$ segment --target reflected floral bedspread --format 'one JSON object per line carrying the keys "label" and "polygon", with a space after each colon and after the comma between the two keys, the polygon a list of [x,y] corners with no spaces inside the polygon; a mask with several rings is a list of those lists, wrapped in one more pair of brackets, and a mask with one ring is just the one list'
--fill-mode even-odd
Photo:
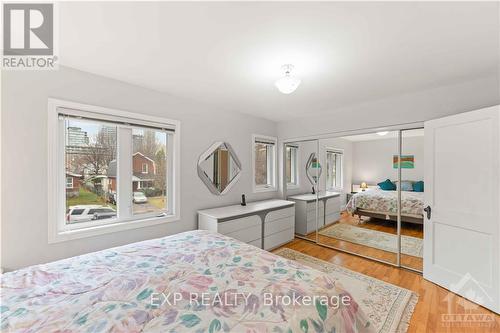
{"label": "reflected floral bedspread", "polygon": [[[348,212],[353,213],[358,208],[379,212],[397,214],[397,191],[386,191],[379,189],[369,189],[365,191],[357,193],[352,196],[346,207]],[[402,191],[401,194],[402,198],[401,207],[401,214],[416,215],[420,216],[423,215],[424,196],[423,192]]]}
{"label": "reflected floral bedspread", "polygon": [[[1,330],[7,332],[184,332],[371,332],[373,328],[347,290],[323,273],[222,235],[206,231],[196,230],[158,239],[136,243],[3,274],[2,279]],[[294,296],[296,301],[288,305],[288,300]],[[350,302],[337,302],[341,298]]]}

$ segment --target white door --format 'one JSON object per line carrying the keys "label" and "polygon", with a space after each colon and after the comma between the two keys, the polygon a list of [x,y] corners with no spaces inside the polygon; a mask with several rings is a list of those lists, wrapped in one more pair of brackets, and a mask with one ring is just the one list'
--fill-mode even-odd
{"label": "white door", "polygon": [[500,312],[500,218],[500,201],[499,197],[500,181],[500,148],[499,143],[500,107],[496,106],[425,122],[425,205],[431,208],[430,220],[424,217],[424,278],[425,278],[498,313]]}

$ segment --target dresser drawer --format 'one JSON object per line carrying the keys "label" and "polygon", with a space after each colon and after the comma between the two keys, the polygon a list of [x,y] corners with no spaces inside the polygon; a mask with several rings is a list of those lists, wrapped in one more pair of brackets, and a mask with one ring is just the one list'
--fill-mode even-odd
{"label": "dresser drawer", "polygon": [[[307,205],[307,210],[308,212],[313,211],[316,209],[316,201],[312,201],[314,202],[308,202]],[[322,211],[324,206],[324,203],[321,199],[318,203],[319,210]]]}
{"label": "dresser drawer", "polygon": [[250,242],[261,239],[262,237],[261,232],[261,228],[260,224],[248,228],[235,231],[234,232],[225,234],[225,235],[239,240],[245,242]]}
{"label": "dresser drawer", "polygon": [[[307,222],[307,234],[316,230],[316,222],[315,220],[311,220]],[[321,228],[323,226],[323,222],[324,221],[320,220],[318,222],[318,228]]]}
{"label": "dresser drawer", "polygon": [[[315,220],[316,218],[316,211],[314,210],[307,212],[307,221]],[[317,213],[318,219],[322,219],[324,215],[324,211],[321,206],[321,208]]]}
{"label": "dresser drawer", "polygon": [[292,228],[294,228],[295,224],[295,218],[294,216],[290,216],[281,219],[267,222],[268,221],[265,222],[264,227],[264,236],[268,235],[273,234],[280,231],[286,230]]}
{"label": "dresser drawer", "polygon": [[262,239],[260,238],[258,239],[247,243],[249,244],[259,248],[262,248]]}
{"label": "dresser drawer", "polygon": [[218,232],[222,234],[228,234],[239,230],[244,229],[255,226],[259,226],[260,229],[261,221],[261,217],[257,215],[247,216],[248,217],[239,218],[218,223]]}
{"label": "dresser drawer", "polygon": [[268,222],[292,216],[295,214],[295,207],[289,207],[287,208],[281,209],[273,211],[271,211],[267,214],[265,218],[265,222]]}
{"label": "dresser drawer", "polygon": [[272,249],[288,242],[289,242],[294,239],[294,230],[295,229],[291,228],[271,235],[264,238],[264,249],[267,250]]}
{"label": "dresser drawer", "polygon": [[328,225],[333,223],[339,220],[340,216],[340,212],[335,212],[328,215],[326,215],[325,220],[325,225]]}
{"label": "dresser drawer", "polygon": [[340,210],[341,204],[340,197],[334,197],[328,199],[326,205],[326,215],[337,212],[340,212],[341,208]]}

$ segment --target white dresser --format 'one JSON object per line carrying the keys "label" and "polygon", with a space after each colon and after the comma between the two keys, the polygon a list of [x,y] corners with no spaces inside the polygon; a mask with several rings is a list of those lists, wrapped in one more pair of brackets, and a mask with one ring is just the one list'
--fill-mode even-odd
{"label": "white dresser", "polygon": [[270,250],[293,240],[295,232],[295,210],[293,201],[279,200],[265,200],[249,203],[245,206],[235,205],[202,210],[198,211],[198,228],[201,229],[215,231],[266,250]]}
{"label": "white dresser", "polygon": [[316,230],[316,197],[318,197],[318,229],[333,223],[340,218],[341,204],[340,192],[319,192],[317,196],[311,193],[291,196],[287,199],[295,202],[295,231],[297,234],[306,235]]}

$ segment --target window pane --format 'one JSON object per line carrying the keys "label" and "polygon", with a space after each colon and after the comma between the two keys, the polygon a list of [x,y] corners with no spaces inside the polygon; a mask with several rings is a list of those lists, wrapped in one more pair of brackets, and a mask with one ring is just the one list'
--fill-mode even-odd
{"label": "window pane", "polygon": [[132,132],[133,142],[132,171],[132,187],[133,193],[132,197],[133,205],[133,214],[156,213],[162,213],[168,211],[167,190],[167,144],[168,136],[166,132],[152,129],[138,128],[134,128]]}
{"label": "window pane", "polygon": [[256,185],[268,185],[268,147],[269,145],[261,143],[255,143],[255,181]]}
{"label": "window pane", "polygon": [[64,119],[65,129],[66,208],[67,212],[66,223],[70,224],[112,218],[116,218],[116,177],[117,127],[110,123],[89,121],[70,118]]}
{"label": "window pane", "polygon": [[286,147],[286,180],[288,184],[292,183],[292,148],[290,147]]}

